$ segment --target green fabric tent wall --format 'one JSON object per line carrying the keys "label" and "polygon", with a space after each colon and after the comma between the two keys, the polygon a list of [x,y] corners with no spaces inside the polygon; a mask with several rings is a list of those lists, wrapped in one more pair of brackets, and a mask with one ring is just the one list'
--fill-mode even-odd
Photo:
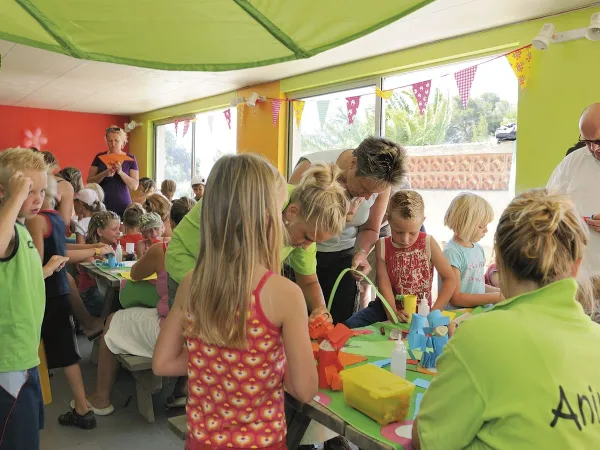
{"label": "green fabric tent wall", "polygon": [[378,29],[424,6],[434,0],[148,0],[0,0],[0,39],[70,55],[77,58],[168,70],[222,71],[260,66],[309,57],[353,40]]}

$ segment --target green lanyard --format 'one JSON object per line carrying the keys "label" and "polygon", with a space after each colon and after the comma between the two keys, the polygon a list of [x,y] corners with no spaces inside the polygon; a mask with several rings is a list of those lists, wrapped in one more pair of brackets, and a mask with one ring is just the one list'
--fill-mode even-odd
{"label": "green lanyard", "polygon": [[390,314],[395,324],[399,324],[396,314],[382,294],[378,291],[374,283],[364,274],[360,271],[352,268],[347,268],[342,271],[338,277],[332,289],[327,307],[328,311],[331,311],[331,307],[333,302],[334,297],[342,278],[347,272],[351,271],[362,276],[375,290],[376,295],[382,302],[384,306]]}

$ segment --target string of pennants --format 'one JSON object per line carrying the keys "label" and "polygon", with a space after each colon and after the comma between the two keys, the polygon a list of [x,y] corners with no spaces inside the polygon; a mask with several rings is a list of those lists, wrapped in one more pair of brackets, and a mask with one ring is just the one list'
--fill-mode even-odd
{"label": "string of pennants", "polygon": [[[524,91],[528,85],[532,58],[532,48],[531,44],[489,59],[480,63],[455,72],[442,75],[437,78],[453,76],[456,82],[463,107],[467,109],[470,96],[470,91],[476,75],[478,66],[501,58],[506,57],[517,78],[520,88]],[[390,100],[395,90],[411,88],[417,102],[420,114],[424,115],[427,108],[431,88],[432,80],[428,79],[415,83],[386,90],[376,87],[375,94],[384,100]],[[283,102],[291,102],[296,125],[300,127],[306,101],[298,99],[265,98],[270,101],[273,127],[277,125]],[[361,95],[346,97],[346,105],[348,124],[352,125],[359,108],[361,96],[372,95],[372,92]],[[316,100],[316,105],[321,128],[324,124],[330,104],[330,100]],[[239,124],[243,126],[245,102],[236,105]],[[230,108],[223,111],[224,117],[229,129],[232,127],[231,119],[231,112]],[[185,119],[183,127],[183,137],[187,132],[189,127],[190,119]],[[209,126],[212,130],[213,117],[209,116]],[[175,120],[175,130],[177,134],[179,120]]]}

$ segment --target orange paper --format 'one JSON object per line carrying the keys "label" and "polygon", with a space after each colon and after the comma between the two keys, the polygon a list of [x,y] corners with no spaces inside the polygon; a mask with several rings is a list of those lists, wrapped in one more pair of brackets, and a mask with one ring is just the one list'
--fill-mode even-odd
{"label": "orange paper", "polygon": [[122,163],[124,161],[132,161],[133,159],[125,154],[114,154],[108,153],[104,155],[100,155],[99,158],[107,167],[114,164],[118,163]]}
{"label": "orange paper", "polygon": [[367,360],[367,358],[361,355],[349,354],[344,352],[340,352],[339,354],[339,358],[341,363],[344,367],[359,363]]}

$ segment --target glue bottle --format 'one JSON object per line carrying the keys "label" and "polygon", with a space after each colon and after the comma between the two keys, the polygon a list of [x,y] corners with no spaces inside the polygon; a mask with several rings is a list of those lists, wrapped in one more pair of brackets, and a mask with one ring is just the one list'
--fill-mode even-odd
{"label": "glue bottle", "polygon": [[122,247],[120,243],[118,243],[116,249],[115,253],[116,261],[117,263],[121,263],[123,260],[123,251]]}
{"label": "glue bottle", "polygon": [[420,302],[418,308],[418,314],[422,316],[427,317],[430,312],[430,310],[426,296],[423,296],[423,297]]}
{"label": "glue bottle", "polygon": [[402,339],[397,339],[395,347],[391,355],[391,372],[400,377],[404,379],[406,378],[406,369],[407,351]]}

